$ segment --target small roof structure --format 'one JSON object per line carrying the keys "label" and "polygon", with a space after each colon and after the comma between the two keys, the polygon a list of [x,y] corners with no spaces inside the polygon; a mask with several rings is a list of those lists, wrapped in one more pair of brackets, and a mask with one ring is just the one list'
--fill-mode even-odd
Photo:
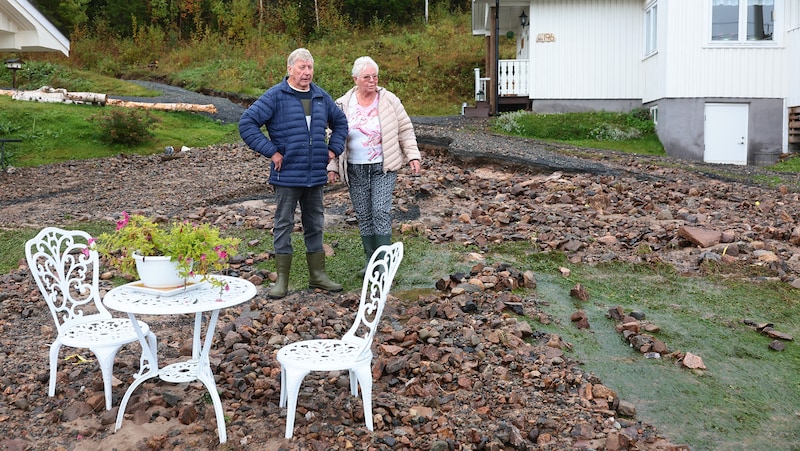
{"label": "small roof structure", "polygon": [[69,57],[70,41],[48,20],[26,0],[0,0],[0,52],[60,52]]}
{"label": "small roof structure", "polygon": [[498,7],[499,13],[499,32],[502,37],[508,30],[517,31],[520,26],[520,13],[530,12],[531,0],[488,0],[472,0],[472,28],[473,36],[489,36],[494,33],[493,26],[493,7]]}

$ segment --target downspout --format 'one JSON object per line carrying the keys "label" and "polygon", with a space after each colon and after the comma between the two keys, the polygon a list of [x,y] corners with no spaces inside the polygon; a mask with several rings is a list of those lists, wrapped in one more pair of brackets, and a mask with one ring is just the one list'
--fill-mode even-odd
{"label": "downspout", "polygon": [[494,78],[493,94],[494,108],[494,115],[497,116],[499,111],[499,39],[499,5],[500,1],[496,0],[495,13],[495,22],[494,43],[495,47]]}

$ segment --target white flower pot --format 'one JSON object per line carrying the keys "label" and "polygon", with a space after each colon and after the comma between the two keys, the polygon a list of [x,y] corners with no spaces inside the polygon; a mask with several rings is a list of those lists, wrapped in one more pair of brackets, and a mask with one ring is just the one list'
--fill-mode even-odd
{"label": "white flower pot", "polygon": [[179,287],[185,285],[185,279],[180,276],[177,267],[177,261],[171,261],[171,257],[167,256],[141,256],[134,253],[134,257],[139,277],[143,285],[150,288],[170,288]]}

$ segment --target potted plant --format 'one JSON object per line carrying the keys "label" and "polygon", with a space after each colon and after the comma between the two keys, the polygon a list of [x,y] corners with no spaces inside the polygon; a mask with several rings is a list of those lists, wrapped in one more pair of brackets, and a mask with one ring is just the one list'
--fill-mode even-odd
{"label": "potted plant", "polygon": [[[236,253],[240,242],[238,238],[221,236],[219,229],[207,223],[198,224],[187,221],[166,224],[142,215],[130,215],[126,212],[122,212],[122,218],[117,222],[115,230],[92,239],[91,245],[105,260],[111,266],[116,268],[120,273],[138,276],[146,286],[157,288],[185,285],[188,280],[199,281],[208,281],[214,284],[219,284],[217,279],[208,277],[212,272],[224,270],[229,262],[229,256]],[[177,273],[177,282],[149,282],[144,279],[143,263],[166,261]],[[155,269],[156,274],[163,274],[165,269]]]}

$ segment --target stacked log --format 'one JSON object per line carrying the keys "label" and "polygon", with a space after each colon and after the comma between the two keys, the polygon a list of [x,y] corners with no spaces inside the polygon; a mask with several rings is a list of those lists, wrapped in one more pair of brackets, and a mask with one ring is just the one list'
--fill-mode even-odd
{"label": "stacked log", "polygon": [[102,93],[82,92],[69,92],[65,89],[61,88],[53,88],[44,86],[36,90],[25,91],[19,90],[2,90],[2,94],[9,95],[15,100],[51,103],[84,104],[104,106],[107,101],[107,95]]}
{"label": "stacked log", "polygon": [[212,104],[169,103],[154,103],[126,101],[115,99],[107,99],[107,105],[154,110],[169,111],[187,111],[191,112],[216,113],[217,111],[216,107]]}

